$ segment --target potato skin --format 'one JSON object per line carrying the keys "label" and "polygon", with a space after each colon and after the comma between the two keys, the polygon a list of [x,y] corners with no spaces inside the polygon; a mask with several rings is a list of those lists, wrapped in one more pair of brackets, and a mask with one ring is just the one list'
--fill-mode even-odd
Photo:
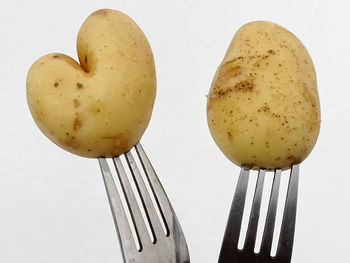
{"label": "potato skin", "polygon": [[34,120],[42,132],[57,145],[70,152],[81,156],[93,158],[104,156],[109,157],[120,155],[132,148],[141,138],[150,120],[156,93],[156,79],[153,55],[149,43],[141,30],[131,18],[124,14],[115,10],[101,9],[91,14],[82,25],[77,38],[77,48],[80,64],[71,58],[63,54],[53,53],[42,57],[31,66],[27,78],[27,101]]}
{"label": "potato skin", "polygon": [[207,115],[208,125],[213,138],[218,146],[228,159],[239,166],[246,165],[253,169],[264,168],[270,170],[278,168],[287,169],[293,164],[302,162],[309,154],[315,145],[320,130],[320,108],[315,71],[312,60],[302,43],[289,31],[274,23],[263,21],[249,23],[241,27],[235,35],[220,66],[215,74],[207,100]]}

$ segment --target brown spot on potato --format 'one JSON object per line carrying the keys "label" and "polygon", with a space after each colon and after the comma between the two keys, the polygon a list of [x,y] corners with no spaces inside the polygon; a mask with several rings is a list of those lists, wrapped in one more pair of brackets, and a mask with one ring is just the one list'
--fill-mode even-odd
{"label": "brown spot on potato", "polygon": [[76,83],[77,88],[79,89],[83,89],[84,88],[83,84],[79,83]]}
{"label": "brown spot on potato", "polygon": [[242,74],[242,68],[238,65],[235,64],[231,62],[227,62],[221,66],[219,78],[223,81],[224,81],[233,77],[235,77],[241,74]]}
{"label": "brown spot on potato", "polygon": [[100,138],[105,139],[109,139],[113,140],[119,138],[119,136],[104,136]]}
{"label": "brown spot on potato", "polygon": [[72,138],[65,140],[58,139],[59,143],[60,143],[71,148],[78,149],[80,146],[80,144],[73,140],[76,139],[72,137]]}
{"label": "brown spot on potato", "polygon": [[231,140],[232,140],[232,133],[229,131],[227,131],[228,138]]}
{"label": "brown spot on potato", "polygon": [[103,16],[107,16],[108,12],[108,10],[106,9],[100,9],[96,11],[91,14],[91,16],[98,15]]}
{"label": "brown spot on potato", "polygon": [[291,155],[290,154],[287,158],[287,160],[294,160],[292,161],[296,160],[295,156]]}
{"label": "brown spot on potato", "polygon": [[82,124],[80,119],[79,116],[75,118],[73,126],[74,131],[77,131],[81,128]]}
{"label": "brown spot on potato", "polygon": [[270,111],[270,107],[268,107],[267,103],[263,103],[265,104],[259,108],[258,111],[259,112],[264,111],[265,112],[269,112]]}
{"label": "brown spot on potato", "polygon": [[270,50],[267,52],[273,55],[277,54],[276,53],[274,50]]}
{"label": "brown spot on potato", "polygon": [[84,60],[86,66],[87,64],[87,55],[85,55]]}
{"label": "brown spot on potato", "polygon": [[74,99],[73,102],[75,108],[77,108],[80,104],[81,103],[77,100],[79,99]]}
{"label": "brown spot on potato", "polygon": [[54,55],[54,56],[51,57],[53,58],[59,58],[59,56],[58,55]]}
{"label": "brown spot on potato", "polygon": [[71,147],[75,149],[78,149],[80,146],[78,143],[72,140],[67,140],[63,143],[66,145]]}
{"label": "brown spot on potato", "polygon": [[59,85],[58,81],[57,83],[56,81],[54,84],[54,87],[58,87]]}
{"label": "brown spot on potato", "polygon": [[252,91],[254,88],[254,82],[253,84],[252,80],[247,80],[243,81],[236,83],[234,87],[233,88],[237,93],[237,91],[240,92],[252,92]]}

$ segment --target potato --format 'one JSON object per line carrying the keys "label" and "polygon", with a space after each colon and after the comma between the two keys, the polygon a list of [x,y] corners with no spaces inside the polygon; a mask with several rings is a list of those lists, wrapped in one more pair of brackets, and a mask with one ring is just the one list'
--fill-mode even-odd
{"label": "potato", "polygon": [[240,28],[234,37],[220,66],[215,74],[207,100],[207,118],[210,131],[217,145],[230,161],[240,166],[245,165],[255,169],[260,167],[270,170],[277,168],[286,169],[293,164],[302,162],[309,154],[315,145],[320,130],[320,107],[316,79],[316,75],[312,60],[302,43],[292,33],[280,26],[270,22],[259,21],[249,23]]}
{"label": "potato", "polygon": [[117,156],[131,149],[141,138],[150,120],[156,93],[156,81],[153,55],[149,44],[144,34],[132,19],[123,13],[114,10],[102,9],[91,14],[82,25],[77,38],[77,48],[80,64],[71,58],[63,54],[53,53],[42,57],[31,66],[27,78],[27,101],[34,120],[42,132],[57,145],[70,152],[85,157]]}

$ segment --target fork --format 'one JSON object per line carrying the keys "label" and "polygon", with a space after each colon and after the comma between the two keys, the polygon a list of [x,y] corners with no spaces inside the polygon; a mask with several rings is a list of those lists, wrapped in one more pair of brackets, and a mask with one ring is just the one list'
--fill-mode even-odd
{"label": "fork", "polygon": [[[109,167],[105,158],[99,158],[99,162],[111,210],[118,236],[124,262],[129,263],[190,263],[189,254],[185,238],[178,220],[170,202],[148,158],[140,143],[137,143],[135,147],[137,154],[144,171],[151,190],[161,215],[159,218],[139,169],[130,150],[124,154],[139,195],[147,220],[144,220],[122,163],[120,157],[114,157],[113,160],[132,221],[129,223]],[[130,227],[134,227],[136,234],[136,240],[134,240]],[[151,231],[151,238],[146,226],[147,223]],[[165,231],[162,226],[161,221],[163,221],[165,227]],[[135,243],[138,243],[138,248]]]}
{"label": "fork", "polygon": [[292,165],[290,175],[281,228],[277,249],[276,256],[271,256],[271,251],[278,199],[281,174],[281,169],[275,169],[266,219],[260,250],[258,253],[254,253],[261,203],[265,173],[264,169],[259,170],[247,231],[243,247],[243,249],[238,249],[238,245],[248,183],[250,168],[242,166],[229,216],[219,257],[219,263],[245,262],[250,263],[288,263],[291,261],[293,245],[296,216],[297,201],[299,172],[299,165]]}

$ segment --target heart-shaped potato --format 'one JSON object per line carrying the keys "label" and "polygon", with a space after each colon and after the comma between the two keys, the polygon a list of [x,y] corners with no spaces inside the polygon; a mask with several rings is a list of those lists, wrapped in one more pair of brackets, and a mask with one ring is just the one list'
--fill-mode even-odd
{"label": "heart-shaped potato", "polygon": [[115,10],[101,9],[91,14],[82,25],[77,38],[77,48],[80,65],[73,59],[63,54],[53,53],[42,57],[33,64],[29,71],[27,78],[27,99],[30,110],[36,123],[42,132],[57,145],[70,152],[84,157],[110,157],[122,154],[132,148],[141,138],[150,120],[156,93],[156,81],[153,55],[149,44],[144,34],[134,21],[126,15]]}

